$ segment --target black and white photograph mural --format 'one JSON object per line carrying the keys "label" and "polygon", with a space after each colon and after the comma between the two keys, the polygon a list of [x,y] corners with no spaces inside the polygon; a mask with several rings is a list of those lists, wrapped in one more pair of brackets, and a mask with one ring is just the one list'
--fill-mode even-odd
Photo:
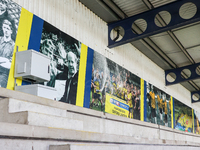
{"label": "black and white photograph mural", "polygon": [[21,7],[15,3],[10,0],[0,0],[0,87],[2,87],[6,88],[10,69],[11,65],[14,48],[15,44],[15,40],[17,32],[18,25],[21,11]]}
{"label": "black and white photograph mural", "polygon": [[56,100],[76,105],[76,98],[77,88],[78,78],[79,64],[81,47],[81,43],[77,40],[64,33],[58,29],[46,22],[44,22],[42,35],[40,48],[40,52],[50,57],[51,62],[50,63],[50,73],[51,77],[49,82],[45,83],[48,86],[56,88],[57,92],[57,96]]}

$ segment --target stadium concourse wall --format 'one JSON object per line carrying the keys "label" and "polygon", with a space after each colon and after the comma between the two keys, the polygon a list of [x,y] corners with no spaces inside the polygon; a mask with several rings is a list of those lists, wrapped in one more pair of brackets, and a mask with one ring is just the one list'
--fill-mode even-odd
{"label": "stadium concourse wall", "polygon": [[[191,104],[189,91],[179,84],[166,87],[165,84],[164,71],[155,64],[130,44],[128,44],[111,49],[107,48],[107,27],[106,23],[88,9],[77,0],[26,0],[15,0],[7,2],[10,14],[15,20],[17,31],[13,53],[12,61],[6,87],[4,88],[14,90],[14,71],[16,47],[18,46],[18,51],[33,49],[51,57],[52,61],[51,66],[52,72],[51,81],[47,85],[58,88],[60,93],[58,93],[57,100],[60,99],[65,91],[65,81],[63,82],[61,78],[57,78],[57,80],[53,80],[55,71],[60,61],[64,62],[66,57],[66,53],[71,51],[76,54],[79,60],[77,94],[76,97],[76,105],[94,109],[108,113],[119,115],[166,126],[189,132],[198,133],[199,122],[198,117],[199,104]],[[128,109],[131,105],[126,98],[116,93],[114,88],[106,88],[111,86],[123,91],[123,86],[119,86],[126,82],[125,94],[130,89],[135,97],[132,103],[133,107],[133,113]],[[91,82],[102,82],[97,90],[92,89]],[[26,82],[17,79],[18,86],[28,84],[30,84]],[[51,47],[53,47],[53,55],[49,53]],[[17,7],[18,12],[12,11]],[[134,110],[137,107],[139,112]],[[115,79],[115,83],[110,81]],[[93,97],[95,92],[96,97]]]}

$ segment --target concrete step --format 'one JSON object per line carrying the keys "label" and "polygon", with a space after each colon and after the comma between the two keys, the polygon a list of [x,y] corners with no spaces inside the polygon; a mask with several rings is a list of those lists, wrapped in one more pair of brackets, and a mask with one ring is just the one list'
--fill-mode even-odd
{"label": "concrete step", "polygon": [[104,116],[104,113],[99,111],[97,111],[90,109],[77,106],[61,102],[60,102],[53,100],[41,97],[40,97],[33,95],[21,92],[7,89],[3,88],[0,87],[0,98],[6,98],[22,100],[28,102],[32,103],[39,104],[46,106],[49,106],[55,108],[66,110],[68,111],[80,113],[90,115],[94,115],[100,117]]}
{"label": "concrete step", "polygon": [[77,113],[77,106],[70,110],[65,110],[52,107],[54,106],[45,105],[27,101],[16,100],[11,98],[8,99],[0,99],[0,121],[5,122],[24,124],[38,126],[48,127],[53,128],[70,129],[79,130],[84,132],[88,132],[106,134],[110,134],[118,136],[126,136],[133,137],[139,140],[146,138],[152,141],[155,139],[171,140],[186,141],[192,141],[196,142],[200,140],[197,136],[190,133],[184,133],[184,132],[161,126],[132,119],[117,116],[109,114],[104,114],[100,116],[97,112],[97,115],[95,110],[93,115],[91,112],[93,111],[86,111],[80,107]]}
{"label": "concrete step", "polygon": [[24,111],[26,112],[22,112],[7,114],[5,116],[5,112],[4,115],[2,112],[0,115],[0,121],[3,122],[13,123],[22,124],[32,125],[45,127],[54,128],[68,129],[81,130],[83,131],[83,121],[74,119],[67,118],[65,117],[61,117],[44,114],[34,112]]}
{"label": "concrete step", "polygon": [[[3,114],[7,114],[7,122],[28,124],[34,125],[52,127],[61,128],[65,127],[66,128],[70,125],[66,125],[65,121],[66,122],[70,120],[79,120],[79,126],[82,125],[83,129],[75,125],[71,122],[67,122],[72,124],[70,127],[74,126],[73,130],[74,129],[87,131],[91,132],[106,133],[120,135],[134,136],[139,138],[143,137],[147,137],[151,138],[153,137],[158,138],[158,126],[153,124],[148,124],[148,126],[144,127],[144,122],[139,121],[122,117],[115,116],[113,115],[105,114],[100,117],[98,113],[96,114],[97,110],[93,114],[86,112],[82,113],[83,108],[82,110],[79,106],[79,112],[71,110],[66,111],[66,110],[55,108],[51,106],[40,104],[22,100],[18,100],[11,98],[1,99],[0,102],[1,106],[5,106],[0,110]],[[142,127],[139,125],[143,125],[143,129],[142,132],[138,132],[139,130],[134,129]],[[15,113],[19,115],[21,111],[22,117],[14,117]],[[41,121],[37,120],[39,117]],[[6,119],[3,115],[2,118]],[[59,117],[53,117],[57,115]],[[64,118],[58,118],[62,116]],[[149,127],[152,127],[150,131]],[[9,108],[7,112],[7,107]],[[0,121],[5,121],[4,119]],[[58,120],[52,122],[53,120]],[[121,121],[117,123],[116,121]],[[126,124],[131,123],[133,124]],[[115,124],[115,126],[112,125]],[[129,130],[126,129],[129,128]]]}
{"label": "concrete step", "polygon": [[84,131],[83,125],[83,121],[82,120],[72,119],[64,117],[53,116],[51,115],[44,114],[33,112],[26,112],[28,113],[27,118],[27,122],[26,124],[30,125],[46,127],[54,128],[67,129],[79,130]]}
{"label": "concrete step", "polygon": [[119,146],[117,144],[113,145],[105,144],[97,144],[99,145],[95,144],[69,144],[65,145],[51,145],[49,146],[49,150],[120,150]]}
{"label": "concrete step", "polygon": [[3,122],[14,123],[32,125],[48,127],[57,128],[71,129],[78,130],[83,130],[83,121],[75,119],[67,118],[66,115],[66,110],[59,109],[47,106],[45,106],[33,103],[23,101],[11,99],[1,99],[0,102],[0,121]]}
{"label": "concrete step", "polygon": [[4,99],[1,101],[6,101],[10,102],[8,104],[8,109],[9,107],[8,111],[9,113],[13,113],[25,111],[29,111],[41,113],[46,114],[53,115],[55,116],[66,117],[66,110],[61,109],[52,107],[53,106],[48,106],[40,104],[28,102],[29,101],[18,100],[10,98],[6,98],[8,99]]}
{"label": "concrete step", "polygon": [[[149,124],[146,126],[142,126],[142,121],[135,121],[124,117],[120,117],[119,121],[110,119],[115,116],[107,114],[103,116],[105,117],[100,117],[94,113],[93,115],[89,114],[82,114],[80,106],[80,112],[72,111],[68,111],[56,108],[54,108],[51,106],[34,103],[26,101],[18,100],[10,98],[0,100],[0,108],[1,106],[0,113],[1,111],[0,117],[0,121],[5,122],[25,124],[39,126],[55,128],[71,129],[84,131],[102,133],[118,135],[133,136],[138,138],[146,137],[150,139],[156,138],[157,140],[159,136],[159,131],[158,126],[153,124]],[[128,125],[126,121],[130,121]],[[150,131],[149,127],[152,127]]]}
{"label": "concrete step", "polygon": [[66,148],[67,144],[70,144],[70,148],[76,148],[76,150],[82,150],[86,149],[88,150],[93,149],[97,150],[101,147],[106,149],[108,148],[112,149],[112,147],[117,149],[118,148],[121,150],[130,150],[134,149],[139,150],[145,149],[151,150],[159,148],[163,150],[162,147],[167,147],[165,150],[175,147],[181,150],[185,148],[194,148],[191,150],[195,150],[199,149],[200,145],[199,143],[191,142],[187,141],[165,140],[165,141],[158,139],[150,140],[145,138],[141,139],[136,139],[135,137],[127,136],[120,136],[109,134],[103,134],[88,132],[84,132],[75,130],[71,130],[54,128],[41,127],[28,125],[5,123],[0,122],[0,133],[1,137],[0,144],[1,149],[10,150],[26,150],[30,149],[39,150],[47,150],[51,147],[54,148],[58,148],[62,147]]}
{"label": "concrete step", "polygon": [[156,150],[176,150],[199,150],[199,147],[187,146],[169,145],[171,146],[165,145],[158,145],[142,144],[143,145],[138,144],[134,144],[130,145],[131,144],[124,145],[126,144],[67,144],[65,145],[51,145],[49,146],[49,150]]}
{"label": "concrete step", "polygon": [[[161,144],[163,145],[137,144],[114,144],[102,143],[90,144],[86,143],[70,142],[55,141],[41,140],[25,139],[27,140],[17,139],[2,139],[1,138],[0,143],[1,150],[199,150],[199,148],[198,146],[194,146],[182,145],[183,146],[177,145],[169,145]],[[66,147],[66,145],[70,145],[70,147]],[[58,146],[55,145],[57,144]],[[53,144],[53,148],[52,146]]]}

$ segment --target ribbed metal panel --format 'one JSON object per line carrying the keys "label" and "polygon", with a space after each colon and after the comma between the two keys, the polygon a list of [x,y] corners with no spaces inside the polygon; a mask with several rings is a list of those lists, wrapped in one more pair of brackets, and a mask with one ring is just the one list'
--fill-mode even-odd
{"label": "ribbed metal panel", "polygon": [[178,30],[174,32],[176,36],[186,49],[187,48],[194,47],[199,45],[199,41],[200,29],[199,31],[200,27],[200,24],[199,24],[186,28],[184,28],[180,30]]}
{"label": "ribbed metal panel", "polygon": [[[107,44],[107,27],[105,22],[104,22],[98,17],[93,13],[86,8],[82,3],[77,0],[23,0],[12,0],[17,3],[29,11],[58,28],[59,29],[64,32],[88,46],[99,51],[100,53],[104,53],[105,47]],[[106,34],[101,34],[104,33]],[[97,40],[94,39],[96,38]]]}
{"label": "ribbed metal panel", "polygon": [[114,3],[118,5],[127,16],[131,16],[144,12],[148,10],[144,3],[140,0],[113,0]]}
{"label": "ribbed metal panel", "polygon": [[155,8],[169,3],[176,1],[177,0],[149,0],[151,3]]}

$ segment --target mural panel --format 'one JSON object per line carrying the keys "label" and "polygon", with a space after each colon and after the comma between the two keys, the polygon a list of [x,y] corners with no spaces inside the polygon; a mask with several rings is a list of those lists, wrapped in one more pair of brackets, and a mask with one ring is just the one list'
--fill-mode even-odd
{"label": "mural panel", "polygon": [[[10,0],[0,0],[0,87],[11,89],[14,89],[15,81],[13,74],[14,72],[16,45],[19,49],[19,51],[33,49],[46,55],[51,58],[50,69],[50,73],[51,77],[49,82],[41,83],[47,86],[54,87],[57,91],[56,100],[63,102],[80,106],[116,115],[145,121],[169,127],[188,132],[192,132],[194,130],[195,133],[199,134],[199,119],[200,115],[196,110],[194,113],[194,122],[192,115],[192,109],[175,99],[173,106],[173,101],[170,95],[149,83],[146,82],[126,69],[91,49],[79,41],[70,36],[26,10]],[[25,84],[25,82],[16,80],[18,86]],[[174,114],[175,118],[170,114]],[[174,123],[174,127],[170,125]]]}
{"label": "mural panel", "polygon": [[182,103],[176,99],[174,99],[174,104],[175,120],[175,129],[187,132],[193,132],[193,124],[192,113],[192,109],[186,105]]}
{"label": "mural panel", "polygon": [[91,89],[90,104],[90,108],[95,110],[102,111],[113,114],[117,115],[136,119],[140,119],[140,93],[141,88],[140,81],[141,79],[127,70],[110,60],[100,54],[94,51],[93,64],[92,72]]}
{"label": "mural panel", "polygon": [[79,65],[81,49],[81,43],[77,40],[64,33],[58,29],[46,22],[44,22],[40,47],[40,52],[46,55],[51,58],[50,69],[50,73],[51,77],[49,82],[45,83],[44,84],[48,86],[56,88],[57,92],[57,100],[63,102],[64,102],[76,105],[76,99],[77,89],[78,79]]}
{"label": "mural panel", "polygon": [[200,113],[199,112],[195,110],[194,113],[194,133],[199,134],[200,134],[200,125],[199,127],[200,121]]}
{"label": "mural panel", "polygon": [[9,74],[10,71],[13,54],[18,26],[21,11],[21,7],[15,3],[10,0],[0,0],[0,87],[2,87],[6,88],[7,86]]}
{"label": "mural panel", "polygon": [[147,90],[146,109],[146,121],[149,122],[165,126],[170,127],[171,127],[171,96],[167,94],[158,88],[153,85],[149,83],[147,83]]}

